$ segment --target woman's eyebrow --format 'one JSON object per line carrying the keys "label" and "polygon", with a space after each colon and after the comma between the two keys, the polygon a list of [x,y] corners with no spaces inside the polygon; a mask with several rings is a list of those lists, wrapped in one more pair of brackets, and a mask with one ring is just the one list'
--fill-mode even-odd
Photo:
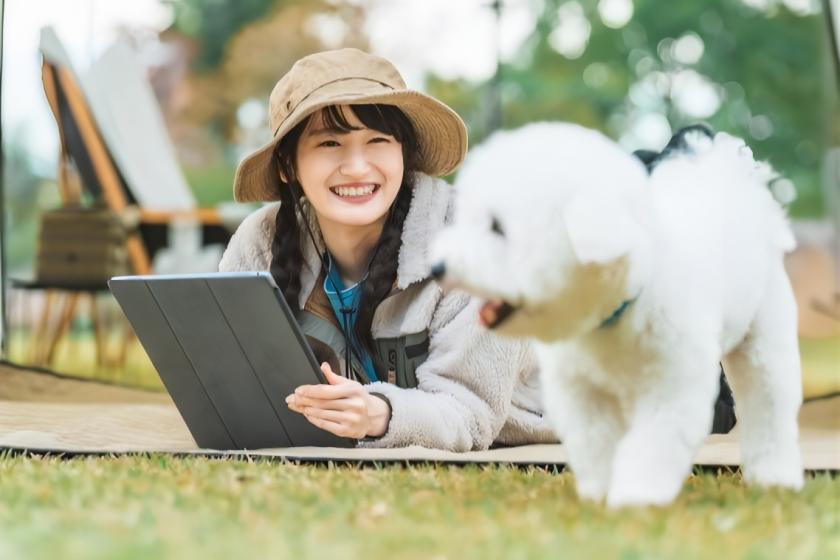
{"label": "woman's eyebrow", "polygon": [[352,131],[331,127],[323,127],[325,128],[316,129],[309,132],[309,136],[322,135],[342,135],[347,134]]}

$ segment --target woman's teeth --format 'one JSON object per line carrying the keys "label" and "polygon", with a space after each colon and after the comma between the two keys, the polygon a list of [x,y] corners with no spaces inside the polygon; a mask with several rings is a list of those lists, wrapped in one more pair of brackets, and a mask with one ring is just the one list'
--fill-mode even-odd
{"label": "woman's teeth", "polygon": [[333,187],[331,190],[336,194],[343,197],[354,197],[365,196],[373,193],[376,187],[373,183],[369,185],[356,187]]}

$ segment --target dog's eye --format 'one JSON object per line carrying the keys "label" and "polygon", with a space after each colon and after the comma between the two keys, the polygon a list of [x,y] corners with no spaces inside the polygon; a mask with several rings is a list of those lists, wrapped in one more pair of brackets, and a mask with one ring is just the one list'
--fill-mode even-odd
{"label": "dog's eye", "polygon": [[491,223],[491,231],[503,237],[504,237],[504,230],[503,230],[499,221],[497,218],[493,217]]}

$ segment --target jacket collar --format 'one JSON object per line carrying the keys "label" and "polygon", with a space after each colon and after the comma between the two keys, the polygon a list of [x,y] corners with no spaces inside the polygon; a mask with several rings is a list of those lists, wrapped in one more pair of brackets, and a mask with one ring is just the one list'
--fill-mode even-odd
{"label": "jacket collar", "polygon": [[[415,283],[428,278],[430,265],[428,261],[429,248],[434,236],[448,221],[451,210],[452,186],[440,179],[417,172],[415,179],[415,185],[408,213],[404,222],[398,259],[396,289],[402,290]],[[312,241],[306,232],[302,230],[304,264],[301,274],[301,289],[299,297],[299,304],[302,309],[311,294],[321,272],[322,264],[319,256],[324,250],[324,244],[314,216],[309,210],[309,206],[305,206],[304,210],[311,225],[317,246]]]}

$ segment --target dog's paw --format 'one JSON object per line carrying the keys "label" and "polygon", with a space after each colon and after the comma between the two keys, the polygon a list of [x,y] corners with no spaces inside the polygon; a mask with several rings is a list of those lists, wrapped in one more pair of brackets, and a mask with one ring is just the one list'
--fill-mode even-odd
{"label": "dog's paw", "polygon": [[663,506],[672,502],[680,492],[687,473],[680,464],[667,464],[667,457],[658,457],[655,461],[645,460],[639,460],[637,455],[632,456],[630,461],[626,454],[615,462],[607,496],[607,504],[610,508],[652,506]]}
{"label": "dog's paw", "polygon": [[579,476],[576,481],[576,489],[579,499],[583,501],[600,502],[603,500],[607,492],[607,485],[602,481],[591,479],[581,479]]}
{"label": "dog's paw", "polygon": [[611,509],[630,507],[659,506],[665,506],[671,503],[675,499],[679,492],[679,487],[675,489],[669,485],[642,485],[625,484],[621,485],[613,485],[609,490],[607,497],[607,506]]}
{"label": "dog's paw", "polygon": [[797,458],[785,460],[763,460],[744,467],[743,474],[744,479],[747,483],[765,487],[780,487],[798,491],[804,486],[804,473],[800,462]]}

